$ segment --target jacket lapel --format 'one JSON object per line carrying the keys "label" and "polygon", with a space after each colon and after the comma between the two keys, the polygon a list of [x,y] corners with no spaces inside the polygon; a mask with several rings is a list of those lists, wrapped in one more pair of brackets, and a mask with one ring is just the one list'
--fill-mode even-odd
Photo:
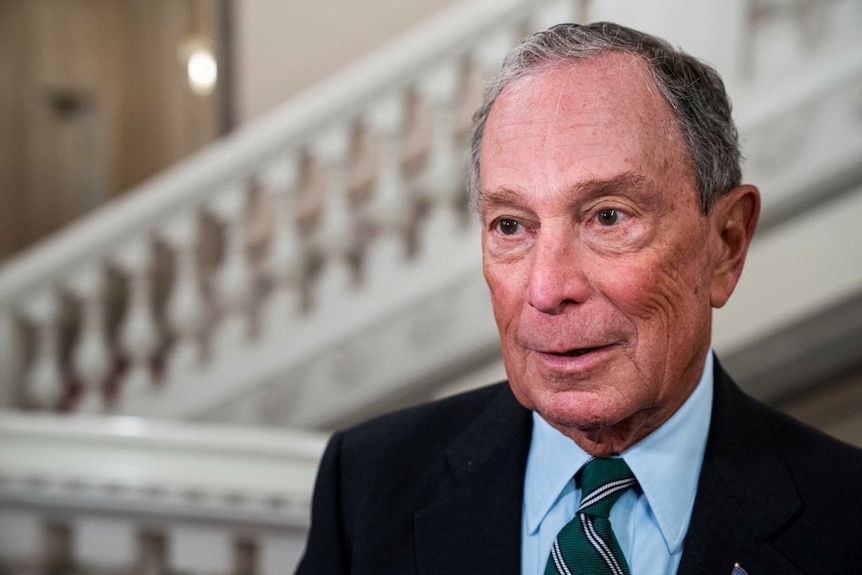
{"label": "jacket lapel", "polygon": [[461,573],[479,573],[516,574],[520,572],[521,531],[521,517],[524,475],[532,425],[530,412],[519,405],[506,384],[485,410],[446,451],[452,480],[430,504],[415,514],[417,561],[420,573],[432,574]]}
{"label": "jacket lapel", "polygon": [[771,431],[758,404],[743,394],[716,362],[715,375],[715,392],[710,433],[689,530],[685,540],[679,574],[688,575],[707,573],[729,575],[736,561],[751,575],[762,573],[798,574],[798,570],[768,543],[768,537],[782,527],[800,507],[800,500],[793,481],[785,462],[774,442]]}

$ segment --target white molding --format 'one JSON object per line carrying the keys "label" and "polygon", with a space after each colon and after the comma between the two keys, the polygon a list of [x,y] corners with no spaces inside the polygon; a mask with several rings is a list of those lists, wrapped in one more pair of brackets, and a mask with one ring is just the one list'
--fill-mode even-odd
{"label": "white molding", "polygon": [[173,520],[180,518],[299,528],[307,526],[312,485],[327,436],[299,431],[255,429],[119,417],[80,416],[68,417],[10,412],[0,412],[0,505],[49,508],[167,518]]}

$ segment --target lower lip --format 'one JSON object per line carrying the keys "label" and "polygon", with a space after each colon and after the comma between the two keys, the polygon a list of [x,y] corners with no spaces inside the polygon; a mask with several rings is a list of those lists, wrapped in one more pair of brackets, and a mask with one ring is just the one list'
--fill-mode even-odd
{"label": "lower lip", "polygon": [[546,367],[555,371],[569,373],[577,373],[591,370],[608,360],[615,347],[614,345],[602,346],[604,347],[595,348],[586,353],[576,356],[571,356],[547,353],[535,351],[534,354],[541,362]]}

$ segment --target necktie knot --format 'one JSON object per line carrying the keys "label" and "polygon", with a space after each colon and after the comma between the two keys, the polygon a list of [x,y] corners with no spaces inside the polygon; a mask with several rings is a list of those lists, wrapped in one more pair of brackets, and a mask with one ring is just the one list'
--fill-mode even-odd
{"label": "necktie knot", "polygon": [[574,573],[586,573],[592,575],[630,575],[629,567],[614,535],[608,518],[611,508],[620,496],[637,482],[623,459],[598,458],[590,460],[579,473],[582,499],[575,517],[559,533],[552,546],[544,575],[570,575]]}
{"label": "necktie knot", "polygon": [[582,500],[577,512],[597,517],[608,518],[612,507],[622,494],[636,483],[635,478],[625,462],[621,459],[597,458],[589,461],[581,471],[581,480]]}

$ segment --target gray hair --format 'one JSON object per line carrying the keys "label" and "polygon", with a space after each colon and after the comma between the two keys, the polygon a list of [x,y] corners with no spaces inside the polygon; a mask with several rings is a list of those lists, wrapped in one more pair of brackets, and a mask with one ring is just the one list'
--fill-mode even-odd
{"label": "gray hair", "polygon": [[473,129],[470,140],[468,184],[472,201],[475,207],[480,188],[480,160],[483,132],[491,108],[504,89],[514,81],[533,72],[551,67],[567,61],[590,59],[611,52],[627,53],[644,60],[656,85],[669,104],[688,149],[703,213],[708,214],[719,197],[739,185],[741,181],[741,159],[737,131],[731,116],[732,107],[720,76],[711,66],[673,47],[662,39],[613,23],[602,22],[587,25],[561,24],[526,37],[507,56],[500,71],[491,80],[485,91],[482,104],[473,116]]}

